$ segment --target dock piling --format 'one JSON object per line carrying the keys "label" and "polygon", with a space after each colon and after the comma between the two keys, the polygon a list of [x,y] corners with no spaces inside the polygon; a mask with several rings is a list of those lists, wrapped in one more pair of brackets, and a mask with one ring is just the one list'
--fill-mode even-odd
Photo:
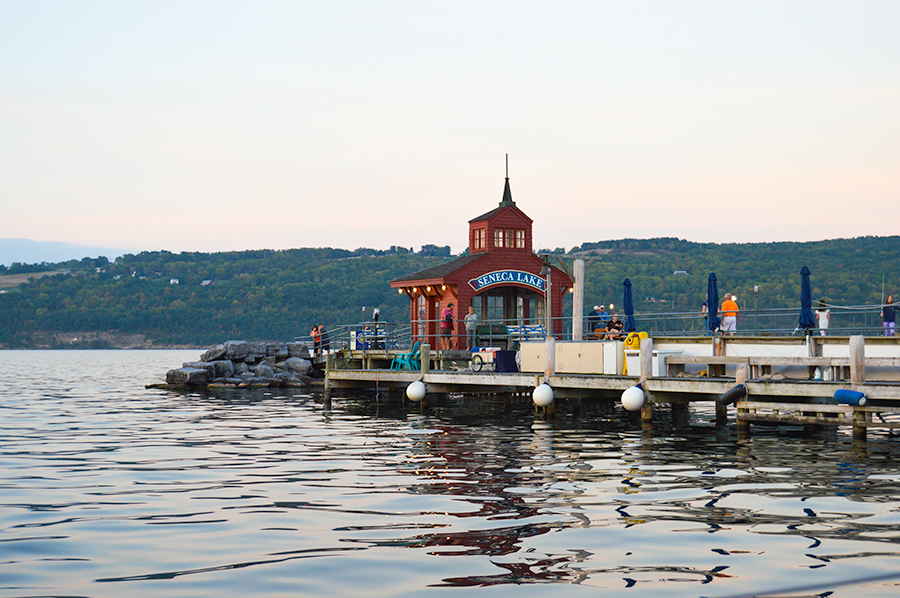
{"label": "dock piling", "polygon": [[420,354],[421,362],[421,366],[420,368],[423,375],[428,373],[430,370],[431,359],[430,344],[421,344]]}
{"label": "dock piling", "polygon": [[574,259],[574,277],[575,277],[573,289],[573,325],[572,332],[574,341],[581,341],[583,337],[583,314],[584,292],[585,268],[585,263],[584,259]]}
{"label": "dock piling", "polygon": [[640,373],[641,386],[644,390],[645,396],[645,400],[644,404],[641,408],[641,419],[646,422],[652,421],[652,403],[650,395],[644,382],[652,376],[653,339],[648,337],[641,339],[640,352],[640,356],[641,375]]}
{"label": "dock piling", "polygon": [[[850,371],[851,387],[853,391],[864,392],[863,386],[865,382],[865,337],[860,335],[852,335],[849,340]],[[858,408],[854,408],[854,414],[853,437],[856,440],[865,441],[867,433],[867,425],[866,427],[868,413]]]}
{"label": "dock piling", "polygon": [[555,355],[556,351],[555,344],[555,338],[548,334],[545,341],[545,363],[544,382],[548,382],[551,377],[555,374]]}

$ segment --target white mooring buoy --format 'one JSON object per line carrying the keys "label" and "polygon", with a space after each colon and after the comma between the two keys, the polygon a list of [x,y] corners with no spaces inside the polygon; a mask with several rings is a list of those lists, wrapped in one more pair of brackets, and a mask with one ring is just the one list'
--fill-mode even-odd
{"label": "white mooring buoy", "polygon": [[534,404],[539,407],[545,407],[550,405],[554,399],[554,393],[552,387],[546,383],[542,383],[534,389],[532,396]]}
{"label": "white mooring buoy", "polygon": [[425,397],[426,391],[425,385],[422,381],[418,380],[409,384],[406,390],[406,394],[409,400],[415,402],[420,402]]}
{"label": "white mooring buoy", "polygon": [[632,386],[622,392],[621,402],[624,408],[629,411],[638,411],[644,406],[644,390],[638,386]]}

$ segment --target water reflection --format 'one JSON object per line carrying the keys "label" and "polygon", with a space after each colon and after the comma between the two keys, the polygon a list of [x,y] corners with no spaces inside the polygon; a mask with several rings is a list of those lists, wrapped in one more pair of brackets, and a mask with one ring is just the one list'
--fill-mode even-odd
{"label": "water reflection", "polygon": [[560,409],[551,421],[537,415],[528,401],[498,397],[434,396],[424,408],[390,397],[362,394],[263,390],[179,394],[145,390],[135,383],[134,371],[164,370],[180,358],[148,352],[73,353],[9,353],[0,355],[0,590],[4,595],[285,595],[419,595],[435,588],[515,585],[518,594],[550,583],[554,594],[583,593],[684,596],[794,595],[895,595],[898,588],[898,454],[895,437],[871,433],[867,443],[853,443],[848,434],[756,428],[751,436],[737,436],[733,426],[715,429],[712,409],[660,410],[653,429],[643,429],[612,403],[584,401],[579,411]]}

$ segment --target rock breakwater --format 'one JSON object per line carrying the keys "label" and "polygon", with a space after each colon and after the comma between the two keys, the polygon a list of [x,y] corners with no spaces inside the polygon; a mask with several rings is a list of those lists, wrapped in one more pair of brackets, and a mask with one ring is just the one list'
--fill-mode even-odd
{"label": "rock breakwater", "polygon": [[167,371],[165,383],[147,385],[148,388],[178,389],[183,388],[257,388],[304,387],[312,383],[314,370],[307,345],[303,343],[263,343],[231,340],[208,349],[201,355],[199,361],[185,362],[181,367]]}

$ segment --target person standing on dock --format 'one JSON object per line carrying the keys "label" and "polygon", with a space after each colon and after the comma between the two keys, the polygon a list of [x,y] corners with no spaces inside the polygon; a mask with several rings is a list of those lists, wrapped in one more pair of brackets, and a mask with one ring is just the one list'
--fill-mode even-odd
{"label": "person standing on dock", "polygon": [[598,305],[594,305],[592,311],[588,315],[587,319],[589,334],[592,338],[600,327],[601,329],[601,321],[600,316],[602,308]]}
{"label": "person standing on dock", "polygon": [[454,303],[450,303],[441,311],[440,332],[440,345],[442,350],[450,350],[451,339],[454,323]]}
{"label": "person standing on dock", "polygon": [[708,301],[708,297],[702,302],[700,311],[703,322],[702,323],[702,329],[707,332],[708,329],[708,318],[709,314]]}
{"label": "person standing on dock", "polygon": [[468,314],[464,317],[467,342],[467,348],[471,351],[475,345],[478,316],[475,312],[474,307],[470,305],[468,308]]}
{"label": "person standing on dock", "polygon": [[818,322],[818,326],[821,336],[825,336],[830,324],[830,311],[827,307],[824,299],[821,299],[818,304],[815,315],[816,315]]}
{"label": "person standing on dock", "polygon": [[313,325],[310,334],[313,340],[313,355],[318,356],[321,352],[321,340],[319,330],[317,325]]}
{"label": "person standing on dock", "polygon": [[327,354],[330,349],[330,342],[328,338],[328,334],[323,323],[318,326],[320,354]]}
{"label": "person standing on dock", "polygon": [[881,314],[885,337],[891,337],[895,336],[895,307],[893,304],[893,299],[892,295],[888,295],[885,305],[883,306]]}
{"label": "person standing on dock", "polygon": [[730,293],[726,293],[720,310],[722,314],[722,326],[721,328],[723,332],[729,332],[732,337],[736,330],[736,324],[738,312],[738,306]]}

